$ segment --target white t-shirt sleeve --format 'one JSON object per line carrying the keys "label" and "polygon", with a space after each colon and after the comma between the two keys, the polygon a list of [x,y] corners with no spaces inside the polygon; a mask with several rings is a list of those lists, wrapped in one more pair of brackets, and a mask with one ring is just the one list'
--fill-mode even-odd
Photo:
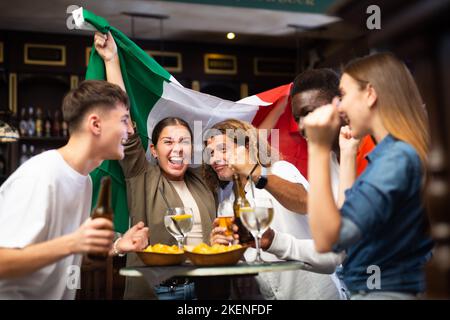
{"label": "white t-shirt sleeve", "polygon": [[336,267],[341,264],[345,257],[345,252],[337,253],[318,253],[315,249],[314,243],[312,239],[298,239],[289,234],[275,231],[275,235],[271,245],[267,252],[274,254],[280,259],[285,260],[296,260],[305,262],[311,265],[313,272],[329,274],[333,273]]}
{"label": "white t-shirt sleeve", "polygon": [[307,189],[309,188],[309,183],[296,167],[292,164],[286,161],[277,161],[272,165],[270,169],[270,173],[282,178],[288,181],[301,184]]}
{"label": "white t-shirt sleeve", "polygon": [[52,203],[51,194],[51,188],[48,184],[44,184],[38,179],[19,177],[9,185],[2,189],[0,196],[0,247],[9,248],[22,248],[30,244],[40,242],[47,240],[47,235],[49,227],[47,223],[51,208],[48,207]]}

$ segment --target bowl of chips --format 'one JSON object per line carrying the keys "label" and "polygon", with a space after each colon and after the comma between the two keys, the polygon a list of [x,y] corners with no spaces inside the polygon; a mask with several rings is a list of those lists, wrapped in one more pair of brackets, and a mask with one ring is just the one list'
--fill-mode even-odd
{"label": "bowl of chips", "polygon": [[194,265],[199,266],[216,266],[235,265],[240,260],[248,246],[243,246],[239,244],[227,246],[223,245],[215,244],[212,246],[202,243],[194,247],[190,246],[185,246],[184,251],[186,256]]}
{"label": "bowl of chips", "polygon": [[146,266],[163,266],[178,265],[184,262],[186,257],[183,250],[174,245],[171,246],[158,243],[154,245],[150,245],[145,249],[136,253]]}

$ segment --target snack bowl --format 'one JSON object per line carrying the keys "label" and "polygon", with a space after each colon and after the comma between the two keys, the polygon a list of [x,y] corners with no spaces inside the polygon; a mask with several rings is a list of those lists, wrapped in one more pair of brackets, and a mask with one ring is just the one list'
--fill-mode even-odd
{"label": "snack bowl", "polygon": [[215,252],[212,249],[209,253],[207,250],[203,250],[203,252],[194,252],[195,247],[189,246],[185,246],[184,250],[186,258],[187,258],[196,266],[220,266],[233,265],[237,264],[242,257],[248,246],[241,246],[221,252]]}
{"label": "snack bowl", "polygon": [[174,249],[175,246],[170,246],[158,244],[153,246],[149,246],[146,250],[135,252],[146,266],[164,266],[177,265],[181,264],[185,261],[186,257],[183,251]]}

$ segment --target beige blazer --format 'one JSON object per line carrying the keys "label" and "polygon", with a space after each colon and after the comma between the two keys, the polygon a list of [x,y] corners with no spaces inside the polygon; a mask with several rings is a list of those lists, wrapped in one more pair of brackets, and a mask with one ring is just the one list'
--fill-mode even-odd
{"label": "beige blazer", "polygon": [[[172,184],[163,174],[159,166],[148,162],[138,134],[133,134],[125,146],[125,158],[120,163],[126,180],[128,208],[134,224],[142,220],[149,228],[150,244],[162,243],[171,245],[176,243],[175,239],[168,233],[164,225],[164,216],[167,206],[159,189],[162,189],[171,207],[183,206],[182,201]],[[201,175],[200,168],[196,169],[189,168],[185,174],[184,181],[196,202],[200,212],[203,235],[203,241],[208,244],[216,209],[216,200]],[[156,298],[152,290],[143,279],[137,278],[126,278],[125,299],[143,299]],[[130,252],[127,256],[127,266],[139,266],[143,264],[136,254]]]}

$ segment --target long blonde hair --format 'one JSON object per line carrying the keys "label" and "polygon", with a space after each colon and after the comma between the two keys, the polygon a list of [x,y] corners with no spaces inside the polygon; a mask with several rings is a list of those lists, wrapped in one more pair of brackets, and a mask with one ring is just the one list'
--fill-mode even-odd
{"label": "long blonde hair", "polygon": [[[245,146],[249,151],[250,159],[253,163],[257,163],[262,166],[266,167],[270,167],[273,162],[280,159],[281,155],[273,148],[269,144],[265,139],[259,137],[259,130],[251,124],[247,122],[235,119],[228,119],[215,124],[211,128],[206,134],[206,138],[209,138],[219,134],[228,136],[229,138],[233,139],[235,144],[245,144]],[[216,174],[209,164],[203,163],[203,174],[206,181],[213,193],[221,183]],[[205,145],[206,147],[207,142],[204,136]]]}
{"label": "long blonde hair", "polygon": [[413,146],[420,158],[425,171],[427,160],[427,156],[429,148],[429,129],[426,111],[420,94],[416,84],[411,74],[404,63],[400,61],[390,53],[380,53],[353,60],[342,71],[350,76],[359,83],[361,89],[364,89],[370,83],[374,88],[377,94],[377,100],[376,104],[379,111],[384,126],[389,133],[396,138],[405,142]]}

